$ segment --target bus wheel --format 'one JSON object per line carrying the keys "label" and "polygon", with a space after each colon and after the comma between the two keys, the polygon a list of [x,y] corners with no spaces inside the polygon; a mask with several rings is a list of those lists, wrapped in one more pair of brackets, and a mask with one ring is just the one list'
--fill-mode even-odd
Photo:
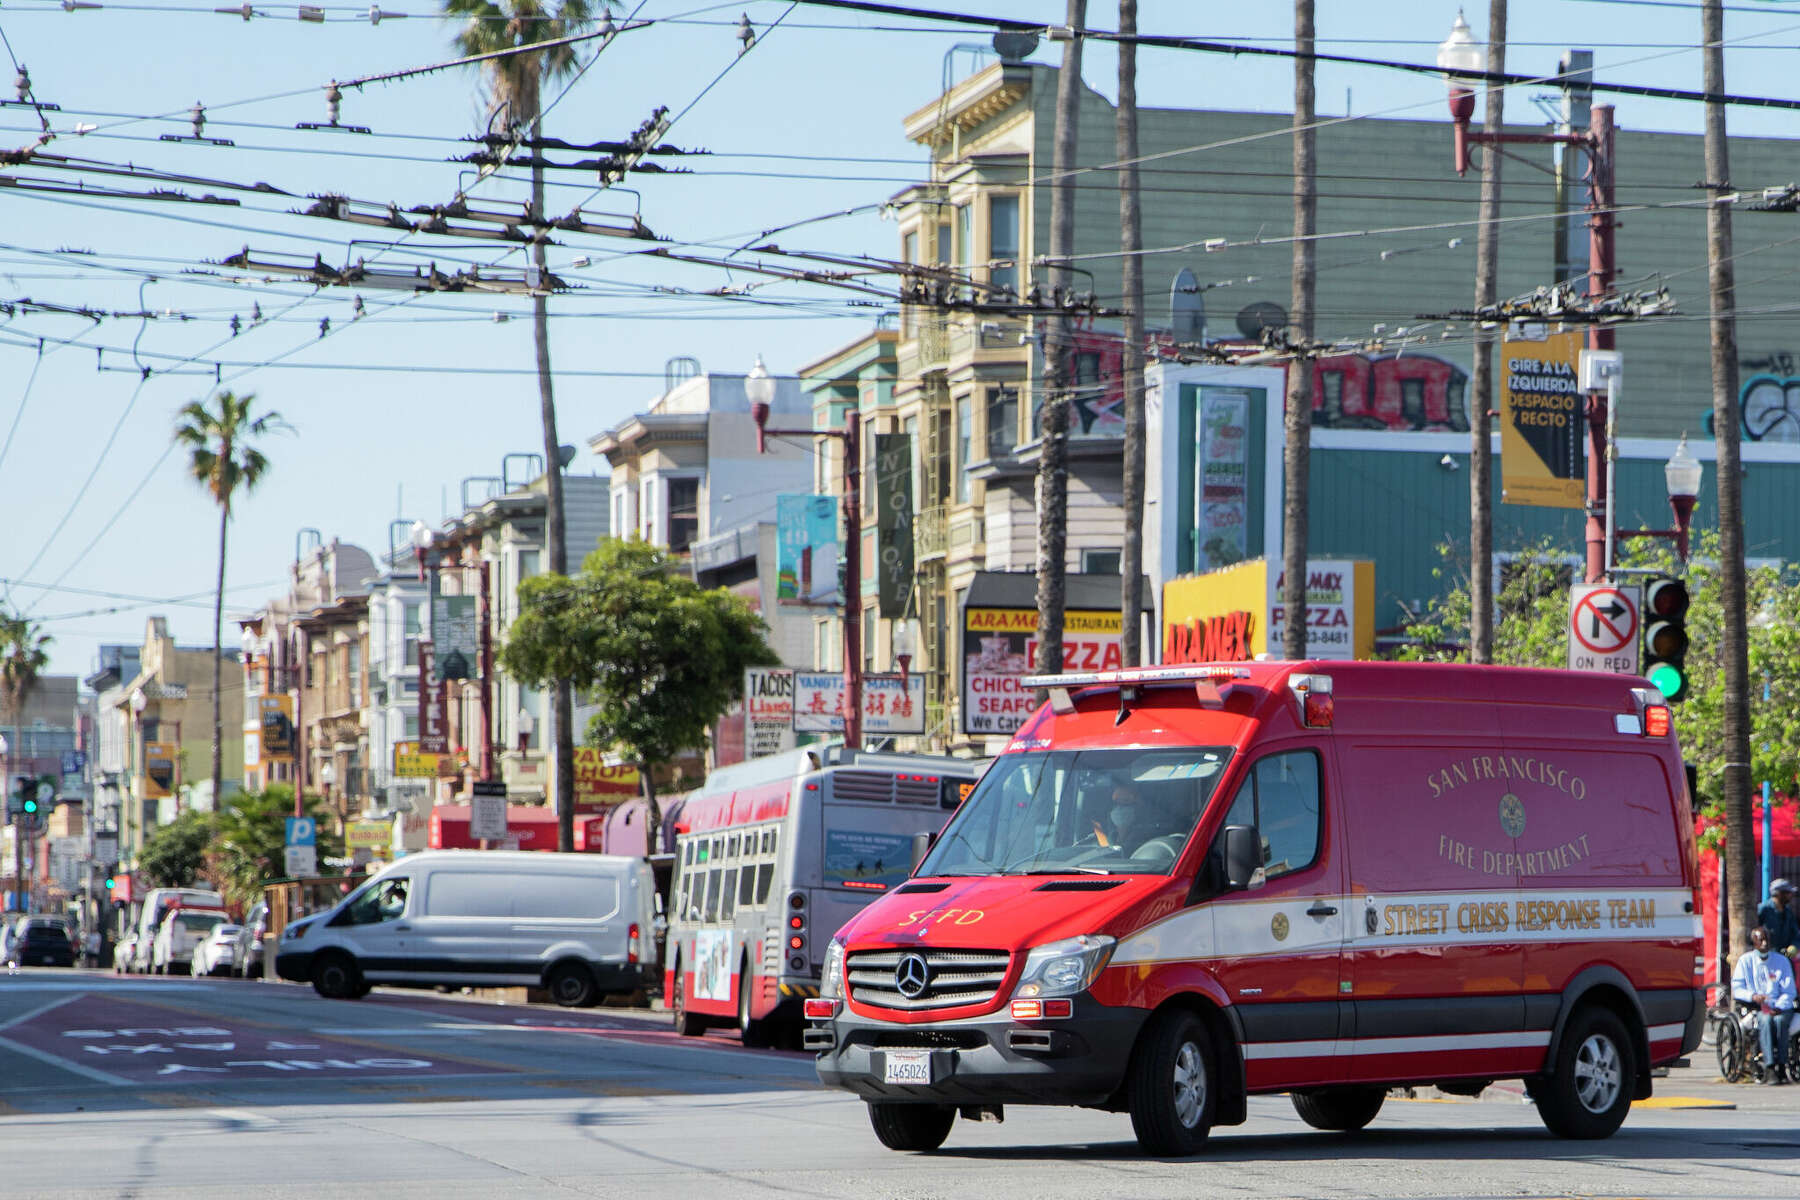
{"label": "bus wheel", "polygon": [[1566,1025],[1550,1075],[1538,1078],[1532,1091],[1544,1124],[1553,1133],[1564,1138],[1590,1140],[1611,1136],[1621,1125],[1630,1109],[1635,1071],[1632,1042],[1624,1024],[1613,1012],[1591,1005],[1577,1012]]}
{"label": "bus wheel", "polygon": [[738,1026],[743,1046],[750,1048],[764,1048],[770,1044],[768,1022],[752,1018],[752,991],[753,981],[747,960],[742,965],[739,980]]}
{"label": "bus wheel", "polygon": [[1216,1080],[1211,1039],[1205,1026],[1193,1013],[1167,1009],[1147,1026],[1132,1060],[1127,1088],[1133,1130],[1142,1149],[1153,1156],[1182,1157],[1198,1153],[1209,1136],[1216,1105]]}
{"label": "bus wheel", "polygon": [[1298,1115],[1312,1128],[1335,1132],[1350,1132],[1362,1129],[1372,1121],[1382,1108],[1387,1088],[1380,1086],[1341,1086],[1293,1092],[1291,1097]]}
{"label": "bus wheel", "polygon": [[873,1129],[883,1145],[895,1151],[930,1151],[939,1148],[946,1139],[956,1117],[955,1108],[928,1104],[870,1101],[867,1105]]}
{"label": "bus wheel", "polygon": [[677,959],[674,966],[673,979],[674,986],[673,1009],[675,1029],[680,1036],[689,1037],[701,1036],[705,1029],[704,1019],[687,1011],[686,990],[682,978],[680,961]]}

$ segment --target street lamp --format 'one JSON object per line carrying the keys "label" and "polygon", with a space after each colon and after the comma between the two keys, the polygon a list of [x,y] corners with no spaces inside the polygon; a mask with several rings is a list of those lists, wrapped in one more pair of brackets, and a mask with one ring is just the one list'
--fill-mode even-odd
{"label": "street lamp", "polygon": [[336,778],[335,766],[328,760],[320,768],[318,777],[323,789],[326,808],[332,808],[331,791]]}
{"label": "street lamp", "polygon": [[415,551],[415,558],[419,578],[422,582],[426,577],[426,557],[436,541],[436,532],[422,520],[415,520],[410,529],[410,539]]}
{"label": "street lamp", "polygon": [[1469,124],[1474,113],[1475,97],[1473,88],[1465,77],[1485,73],[1487,57],[1485,47],[1476,41],[1460,9],[1449,37],[1439,47],[1436,58],[1437,66],[1446,73],[1449,106],[1454,124],[1454,139],[1455,169],[1459,175],[1465,174],[1469,164],[1468,144]]}
{"label": "street lamp", "polygon": [[1677,448],[1665,465],[1665,479],[1669,502],[1674,518],[1678,553],[1684,564],[1688,560],[1690,524],[1702,478],[1702,465],[1689,453],[1685,432],[1679,440]]}
{"label": "street lamp", "polygon": [[531,739],[535,729],[535,720],[529,710],[521,706],[515,718],[518,751],[522,755],[528,751]]}
{"label": "street lamp", "polygon": [[844,589],[843,646],[845,691],[845,746],[860,750],[862,706],[861,590],[861,445],[860,412],[853,406],[846,412],[843,429],[770,429],[766,428],[776,387],[759,355],[745,378],[745,389],[755,427],[758,453],[766,453],[765,434],[837,438],[843,443],[843,511],[846,528],[843,557],[845,582]]}
{"label": "street lamp", "polygon": [[901,617],[892,624],[891,644],[892,656],[899,668],[901,677],[903,690],[907,687],[911,664],[916,652],[916,636],[911,618]]}

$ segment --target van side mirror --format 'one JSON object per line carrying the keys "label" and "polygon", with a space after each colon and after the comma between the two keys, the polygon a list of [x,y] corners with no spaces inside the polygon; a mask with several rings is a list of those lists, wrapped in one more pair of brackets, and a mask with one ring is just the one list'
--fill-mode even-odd
{"label": "van side mirror", "polygon": [[916,873],[923,860],[935,844],[938,836],[936,831],[917,833],[913,835],[910,874]]}
{"label": "van side mirror", "polygon": [[1224,830],[1223,844],[1226,883],[1229,890],[1243,890],[1260,886],[1263,880],[1261,841],[1257,828],[1251,825],[1232,825]]}

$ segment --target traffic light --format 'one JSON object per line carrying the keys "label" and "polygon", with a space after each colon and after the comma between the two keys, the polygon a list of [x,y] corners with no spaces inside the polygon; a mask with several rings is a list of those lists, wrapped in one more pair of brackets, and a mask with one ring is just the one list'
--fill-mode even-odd
{"label": "traffic light", "polygon": [[104,880],[104,889],[109,895],[115,891],[117,885],[117,881],[115,876],[109,874]]}
{"label": "traffic light", "polygon": [[1686,618],[1689,607],[1689,595],[1685,583],[1678,578],[1662,577],[1651,581],[1645,592],[1644,674],[1671,704],[1680,702],[1687,696],[1689,677],[1685,662],[1689,646]]}
{"label": "traffic light", "polygon": [[36,785],[34,781],[28,781],[29,789],[23,797],[22,810],[27,817],[33,816],[39,812],[40,808],[39,802],[36,797]]}

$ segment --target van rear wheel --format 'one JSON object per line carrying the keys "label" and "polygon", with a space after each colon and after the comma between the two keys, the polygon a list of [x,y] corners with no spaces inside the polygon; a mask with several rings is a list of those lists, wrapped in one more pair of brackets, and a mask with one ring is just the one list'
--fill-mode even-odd
{"label": "van rear wheel", "polygon": [[871,1101],[867,1104],[872,1127],[881,1143],[890,1150],[918,1152],[936,1150],[945,1141],[957,1115],[954,1108],[930,1104]]}
{"label": "van rear wheel", "polygon": [[1387,1089],[1380,1086],[1342,1086],[1292,1092],[1292,1100],[1297,1113],[1308,1125],[1320,1130],[1335,1132],[1350,1132],[1362,1129],[1374,1119],[1383,1105]]}
{"label": "van rear wheel", "polygon": [[1612,1011],[1591,1006],[1578,1011],[1565,1027],[1551,1072],[1533,1081],[1531,1089],[1544,1124],[1554,1134],[1569,1139],[1592,1140],[1611,1136],[1623,1122],[1629,1110],[1636,1077],[1633,1043],[1623,1022]]}
{"label": "van rear wheel", "polygon": [[316,992],[323,997],[333,999],[351,999],[360,997],[361,979],[360,974],[353,960],[346,954],[333,951],[320,955],[314,963],[311,974],[311,982]]}
{"label": "van rear wheel", "polygon": [[553,967],[545,977],[545,986],[552,1000],[560,1006],[570,1008],[593,1006],[597,999],[598,989],[591,971],[581,963],[563,962]]}
{"label": "van rear wheel", "polygon": [[1211,1038],[1203,1022],[1191,1012],[1166,1010],[1151,1021],[1134,1053],[1127,1084],[1131,1121],[1139,1144],[1147,1154],[1180,1158],[1200,1152],[1210,1132],[1217,1101],[1217,1082]]}

